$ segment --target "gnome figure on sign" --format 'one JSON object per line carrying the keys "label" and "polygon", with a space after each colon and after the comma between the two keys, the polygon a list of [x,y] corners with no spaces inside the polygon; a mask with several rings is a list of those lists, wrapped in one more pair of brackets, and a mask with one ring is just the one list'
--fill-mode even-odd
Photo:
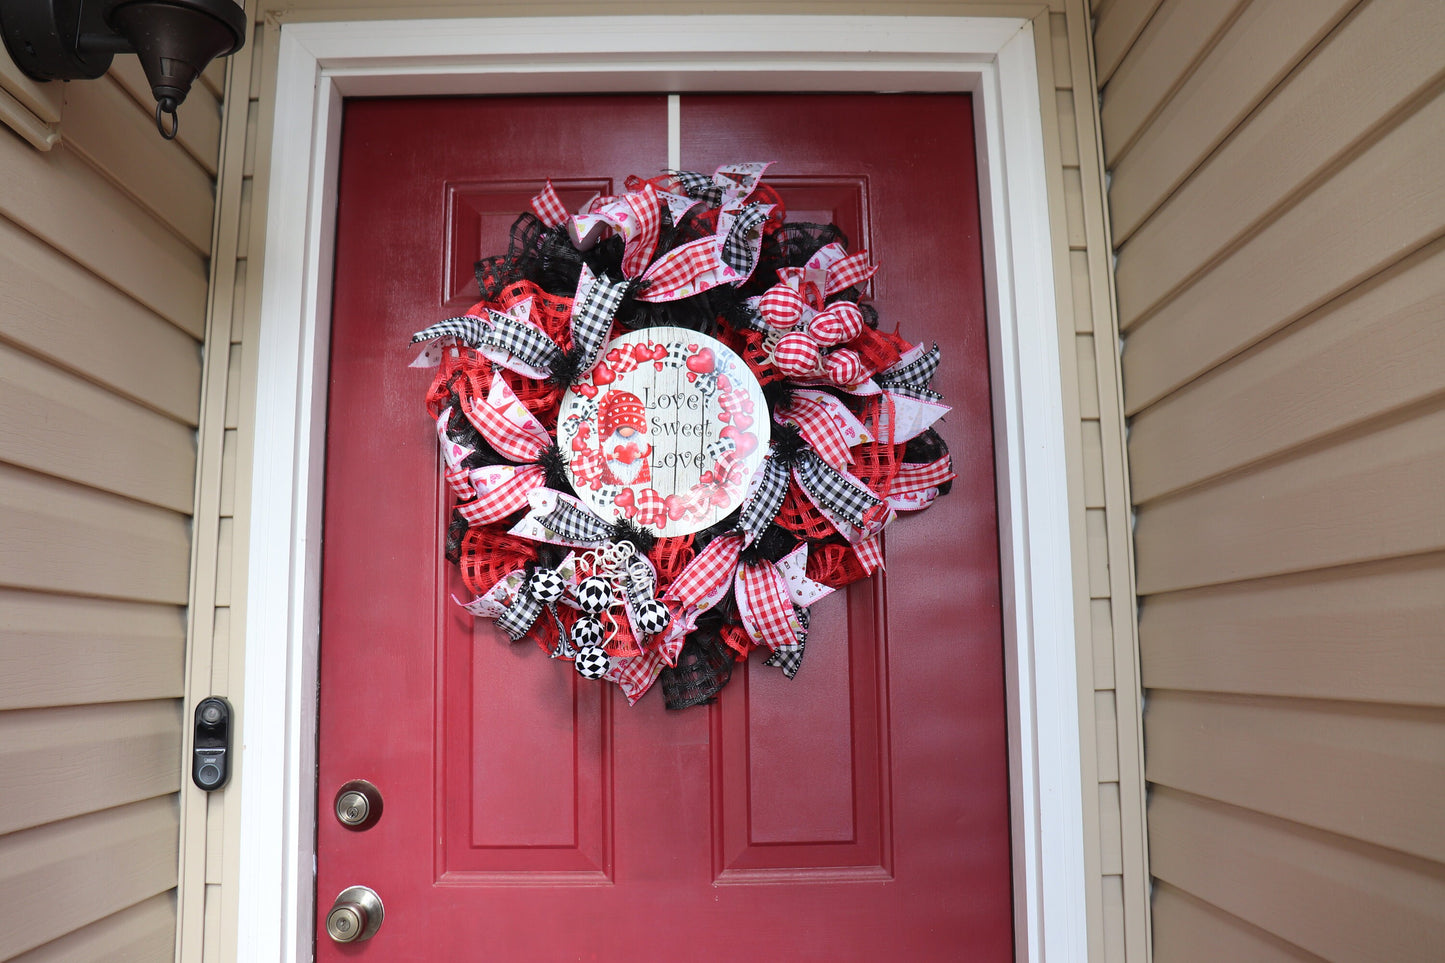
{"label": "gnome figure on sign", "polygon": [[597,418],[600,452],[603,464],[602,483],[628,486],[650,482],[650,460],[652,449],[644,405],[636,395],[626,391],[612,390],[604,396],[600,403]]}

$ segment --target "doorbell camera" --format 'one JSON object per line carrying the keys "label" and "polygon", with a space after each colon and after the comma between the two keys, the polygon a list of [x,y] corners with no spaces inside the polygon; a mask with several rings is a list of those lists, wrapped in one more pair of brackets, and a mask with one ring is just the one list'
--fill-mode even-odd
{"label": "doorbell camera", "polygon": [[222,788],[229,779],[232,720],[231,706],[224,698],[212,696],[203,700],[196,706],[194,720],[192,779],[197,787],[208,792]]}

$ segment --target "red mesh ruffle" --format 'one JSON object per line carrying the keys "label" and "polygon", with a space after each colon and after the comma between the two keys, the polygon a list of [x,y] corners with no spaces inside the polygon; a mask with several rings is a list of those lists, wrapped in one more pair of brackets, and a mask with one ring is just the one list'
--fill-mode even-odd
{"label": "red mesh ruffle", "polygon": [[772,364],[767,350],[763,344],[763,333],[752,330],[741,332],[741,344],[729,344],[736,350],[741,349],[739,352],[746,362],[759,383],[760,387],[783,380],[785,376]]}
{"label": "red mesh ruffle", "polygon": [[857,352],[867,370],[873,372],[881,372],[898,363],[902,355],[910,346],[900,338],[865,327],[860,335],[848,343],[847,347]]}
{"label": "red mesh ruffle", "polygon": [[653,547],[647,554],[657,571],[659,591],[671,583],[696,554],[693,548],[693,535],[689,535],[658,538]]}
{"label": "red mesh ruffle", "polygon": [[868,576],[852,547],[835,542],[819,546],[810,547],[805,571],[808,578],[834,588],[840,588]]}
{"label": "red mesh ruffle", "polygon": [[485,594],[505,575],[536,560],[536,542],[509,534],[501,526],[479,526],[468,530],[462,539],[458,564],[464,582],[475,597]]}
{"label": "red mesh ruffle", "polygon": [[774,523],[804,541],[813,542],[838,534],[837,530],[819,510],[795,482],[790,482],[780,510]]}

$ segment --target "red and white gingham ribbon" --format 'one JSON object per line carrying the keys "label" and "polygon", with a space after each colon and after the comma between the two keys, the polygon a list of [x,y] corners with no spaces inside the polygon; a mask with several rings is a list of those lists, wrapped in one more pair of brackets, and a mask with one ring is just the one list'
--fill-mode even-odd
{"label": "red and white gingham ribbon", "polygon": [[478,494],[475,500],[458,505],[457,510],[470,525],[477,526],[499,521],[528,505],[530,492],[545,485],[545,472],[539,465],[492,465],[472,470],[469,480]]}
{"label": "red and white gingham ribbon", "polygon": [[786,405],[780,406],[773,416],[779,424],[791,423],[797,426],[803,437],[825,462],[840,470],[845,469],[855,461],[850,448],[872,438],[865,427],[840,399],[825,392],[808,389],[798,389],[793,392]]}
{"label": "red and white gingham ribbon", "polygon": [[548,227],[555,227],[567,220],[568,213],[549,179],[542,191],[531,199],[530,206],[538,218]]}
{"label": "red and white gingham ribbon", "polygon": [[660,235],[661,217],[661,204],[654,186],[646,182],[640,190],[623,195],[596,198],[589,204],[586,212],[572,217],[569,226],[574,243],[581,251],[593,247],[608,228],[624,237],[623,274],[629,278],[636,277],[651,262]]}
{"label": "red and white gingham ribbon", "polygon": [[889,496],[921,491],[941,485],[955,478],[955,474],[951,469],[951,458],[947,454],[934,461],[927,463],[904,463],[897,472],[889,489]]}
{"label": "red and white gingham ribbon", "polygon": [[501,454],[516,462],[534,462],[539,453],[551,443],[550,435],[542,425],[521,402],[499,373],[494,371],[487,399],[471,398],[469,404],[463,400],[464,414],[487,442]]}

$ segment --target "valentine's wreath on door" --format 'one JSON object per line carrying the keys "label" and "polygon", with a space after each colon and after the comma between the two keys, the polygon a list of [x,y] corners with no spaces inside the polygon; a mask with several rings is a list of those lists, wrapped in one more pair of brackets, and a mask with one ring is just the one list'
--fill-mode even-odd
{"label": "valentine's wreath on door", "polygon": [[438,368],[427,395],[454,504],[445,547],[472,598],[458,601],[471,615],[493,619],[514,642],[528,637],[586,678],[613,681],[633,703],[660,679],[669,709],[709,703],[729,680],[733,666],[759,648],[790,679],[801,666],[812,603],[882,567],[881,532],[903,512],[922,510],[949,489],[953,474],[947,448],[932,425],[949,409],[929,386],[940,360],[938,348],[915,345],[881,328],[866,291],[877,268],[832,225],[787,222],[781,197],[762,181],[768,163],[721,166],[712,176],[687,171],[627,180],[625,195],[595,197],[570,216],[550,182],[513,225],[508,252],[476,264],[482,300],[462,316],[441,321],[413,336],[427,346],[413,366]]}

